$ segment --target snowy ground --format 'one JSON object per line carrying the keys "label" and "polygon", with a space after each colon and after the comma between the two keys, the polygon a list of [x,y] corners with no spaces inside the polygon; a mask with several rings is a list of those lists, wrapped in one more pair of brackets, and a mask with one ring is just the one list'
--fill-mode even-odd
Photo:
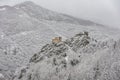
{"label": "snowy ground", "polygon": [[[7,6],[3,6],[5,7],[0,8],[0,73],[4,75],[9,78],[10,78],[11,73],[15,73],[14,72],[17,68],[28,64],[29,60],[34,54],[39,52],[44,45],[50,43],[53,38],[57,36],[61,36],[63,39],[63,41],[74,36],[74,35],[79,33],[80,32],[88,31],[90,36],[98,41],[103,42],[107,42],[112,40],[110,39],[117,41],[120,39],[120,30],[118,29],[114,29],[100,25],[98,25],[95,23],[91,22],[82,20],[83,23],[81,25],[81,20],[76,19],[70,16],[65,15],[54,12],[40,7],[30,2],[25,3],[21,4],[20,4],[13,7]],[[101,51],[102,55],[104,52],[103,50],[103,52]],[[94,54],[93,59],[95,55]]]}

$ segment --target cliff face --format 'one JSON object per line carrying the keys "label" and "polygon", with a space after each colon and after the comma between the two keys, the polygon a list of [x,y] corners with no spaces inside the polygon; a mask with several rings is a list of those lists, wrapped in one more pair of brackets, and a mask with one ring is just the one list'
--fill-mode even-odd
{"label": "cliff face", "polygon": [[88,32],[83,32],[85,33],[81,33],[77,34],[73,37],[62,42],[55,44],[51,43],[44,46],[43,47],[40,51],[39,53],[33,55],[33,56],[30,60],[29,65],[25,67],[20,69],[16,74],[14,78],[14,80],[118,80],[120,79],[119,74],[120,64],[119,62],[120,58],[119,51],[120,53],[119,47],[120,49],[120,41],[109,40],[105,41],[98,41],[90,36]]}

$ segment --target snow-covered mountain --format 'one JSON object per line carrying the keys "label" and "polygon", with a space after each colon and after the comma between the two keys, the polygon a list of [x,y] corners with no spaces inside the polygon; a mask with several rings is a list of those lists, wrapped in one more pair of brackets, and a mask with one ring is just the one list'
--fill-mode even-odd
{"label": "snow-covered mountain", "polygon": [[[110,44],[118,41],[120,37],[119,35],[120,31],[116,29],[112,29],[104,26],[104,25],[92,22],[92,21],[85,20],[76,18],[73,17],[68,15],[59,13],[52,11],[49,10],[39,6],[32,2],[28,1],[26,2],[12,6],[4,5],[6,6],[0,6],[0,73],[6,78],[9,80],[13,77],[14,72],[16,69],[28,64],[29,64],[29,61],[31,58],[35,53],[39,53],[39,51],[41,51],[42,46],[47,45],[45,44],[51,43],[52,38],[56,37],[57,36],[61,36],[63,39],[64,42],[67,39],[69,39],[80,32],[86,31],[89,32],[89,35],[92,40],[92,38],[98,41],[99,42],[95,42],[96,45],[102,44],[105,45],[103,43],[110,45]],[[74,52],[77,53],[73,50],[76,50],[78,54],[80,53],[79,49],[81,49],[81,48],[77,46],[75,47],[76,43],[77,44],[79,44],[75,42],[73,43],[68,41],[66,41],[70,43],[62,43],[68,45],[66,46],[62,46],[70,49],[74,54]],[[95,51],[102,51],[102,49],[100,49],[97,47],[94,49],[98,48],[99,49],[95,50],[89,46],[88,47],[84,49],[89,49],[88,54],[89,52],[93,53]],[[68,44],[75,44],[74,46],[70,48],[70,45]],[[110,53],[106,52],[106,55]],[[90,54],[92,58],[93,55]],[[88,60],[85,57],[86,61]],[[92,41],[94,44],[94,40]],[[71,56],[73,55],[71,52]],[[31,70],[30,68],[28,71]],[[98,56],[97,55],[96,60]],[[23,80],[25,80],[24,77]]]}
{"label": "snow-covered mountain", "polygon": [[120,67],[120,49],[119,51],[120,45],[120,40],[114,41],[116,40],[110,39],[106,41],[99,41],[93,38],[92,37],[88,32],[83,32],[85,33],[79,33],[67,40],[56,44],[57,43],[53,43],[47,44],[41,49],[39,53],[34,54],[32,58],[29,60],[30,64],[29,65],[18,70],[17,70],[15,75],[14,80],[119,80],[120,78],[119,76],[120,72],[119,73]]}

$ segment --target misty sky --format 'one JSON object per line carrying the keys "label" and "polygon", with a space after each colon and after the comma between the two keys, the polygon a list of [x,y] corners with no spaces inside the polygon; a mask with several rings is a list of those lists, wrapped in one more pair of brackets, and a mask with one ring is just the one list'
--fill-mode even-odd
{"label": "misty sky", "polygon": [[[120,0],[30,0],[41,6],[49,9],[55,11],[68,14],[77,17],[90,20],[96,22],[108,25],[115,27],[119,27],[120,29]],[[0,0],[0,5],[4,5],[6,4],[13,5],[17,3],[19,3],[27,0]]]}

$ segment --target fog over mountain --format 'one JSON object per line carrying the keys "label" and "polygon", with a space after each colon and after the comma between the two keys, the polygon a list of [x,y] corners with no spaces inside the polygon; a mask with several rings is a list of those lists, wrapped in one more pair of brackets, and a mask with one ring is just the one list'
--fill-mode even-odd
{"label": "fog over mountain", "polygon": [[70,15],[65,14],[53,11],[46,8],[42,7],[35,3],[30,1],[26,1],[12,6],[6,5],[4,5],[0,6],[0,80],[120,80],[119,73],[120,75],[120,54],[119,56],[120,50],[120,30],[115,28],[111,28],[103,24],[95,22],[90,20],[74,17]]}
{"label": "fog over mountain", "polygon": [[[99,23],[111,26],[117,28],[115,27],[119,28],[120,24],[120,5],[119,7],[120,1],[118,0],[91,0],[93,1],[87,0],[30,0],[32,1],[39,5],[49,9],[55,11],[62,13],[64,13],[77,17],[93,21]],[[27,0],[0,0],[0,5],[4,5],[6,4],[13,5],[17,3],[19,3]]]}

